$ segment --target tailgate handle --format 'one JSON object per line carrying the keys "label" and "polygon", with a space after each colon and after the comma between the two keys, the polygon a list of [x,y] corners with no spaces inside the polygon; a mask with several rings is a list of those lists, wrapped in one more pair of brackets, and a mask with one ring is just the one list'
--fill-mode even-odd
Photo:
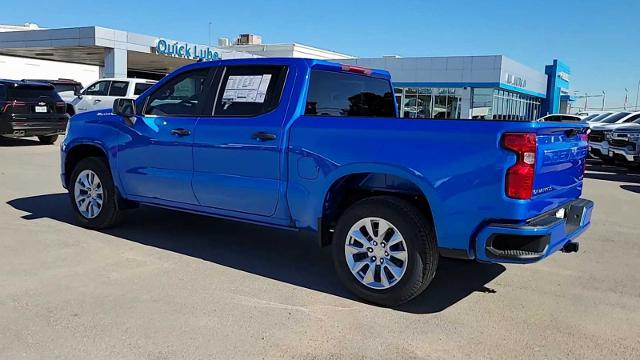
{"label": "tailgate handle", "polygon": [[570,129],[565,131],[565,135],[568,137],[573,137],[577,135],[580,131],[577,129]]}

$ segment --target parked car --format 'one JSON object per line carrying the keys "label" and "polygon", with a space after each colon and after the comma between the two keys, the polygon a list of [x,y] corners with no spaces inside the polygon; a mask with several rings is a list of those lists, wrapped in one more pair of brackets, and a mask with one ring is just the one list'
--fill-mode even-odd
{"label": "parked car", "polygon": [[588,119],[588,117],[582,119],[582,122],[585,122],[590,124],[592,123],[596,123],[608,117],[613,114],[615,113],[611,112],[603,112],[598,114],[593,114],[596,115],[592,118]]}
{"label": "parked car", "polygon": [[537,121],[546,121],[565,122],[567,121],[572,122],[579,122],[583,119],[580,116],[567,114],[548,114],[538,119]]}
{"label": "parked car", "polygon": [[607,134],[613,130],[619,125],[635,121],[640,119],[640,112],[619,112],[605,118],[599,122],[590,124],[589,143],[589,153],[593,156],[599,158],[604,162],[610,164],[614,163],[614,159],[610,157],[608,151],[609,145],[606,138]]}
{"label": "parked car", "polygon": [[113,101],[117,98],[129,98],[134,99],[156,83],[156,81],[136,78],[107,78],[96,81],[85,89],[74,99],[72,103],[77,113],[100,109],[109,108],[113,107]]}
{"label": "parked car", "polygon": [[22,81],[29,81],[34,82],[47,83],[53,85],[55,90],[62,99],[66,104],[66,111],[69,116],[75,115],[75,110],[72,104],[73,100],[80,94],[83,87],[81,83],[77,81],[70,79],[63,79],[61,78],[56,80],[36,79],[25,79]]}
{"label": "parked car", "polygon": [[618,126],[607,135],[608,146],[608,155],[615,160],[621,161],[628,165],[640,165],[640,120],[636,120],[635,122]]}
{"label": "parked car", "polygon": [[437,120],[417,121],[398,117],[389,72],[317,60],[293,58],[254,58],[195,63],[174,71],[137,99],[117,99],[112,110],[87,112],[73,117],[61,150],[61,177],[80,225],[94,230],[115,225],[128,207],[144,204],[270,226],[313,236],[321,246],[331,246],[336,273],[345,286],[359,296],[374,303],[391,306],[406,302],[423,291],[434,277],[440,255],[494,263],[533,263],[558,251],[577,252],[576,238],[589,226],[593,202],[580,198],[587,151],[586,125],[572,122],[477,121]]}
{"label": "parked car", "polygon": [[53,144],[60,134],[64,134],[68,119],[64,103],[51,84],[11,80],[0,80],[0,135],[8,137],[26,137],[37,136],[40,142],[46,144]]}

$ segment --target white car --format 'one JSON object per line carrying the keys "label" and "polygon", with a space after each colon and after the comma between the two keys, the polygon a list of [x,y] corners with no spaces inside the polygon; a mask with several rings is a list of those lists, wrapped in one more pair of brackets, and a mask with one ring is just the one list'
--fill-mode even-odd
{"label": "white car", "polygon": [[567,122],[579,122],[583,119],[582,118],[576,115],[564,114],[548,114],[538,119],[537,121],[542,121]]}
{"label": "white car", "polygon": [[72,102],[76,113],[108,108],[112,108],[114,100],[118,98],[130,98],[134,99],[156,83],[156,81],[136,78],[105,78],[97,81],[84,89]]}

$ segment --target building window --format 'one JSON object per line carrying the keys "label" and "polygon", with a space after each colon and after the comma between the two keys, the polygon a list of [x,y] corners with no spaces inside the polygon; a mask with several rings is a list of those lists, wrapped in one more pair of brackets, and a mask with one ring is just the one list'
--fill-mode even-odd
{"label": "building window", "polygon": [[394,90],[400,116],[407,118],[416,118],[457,119],[461,117],[461,89],[449,88],[428,88],[424,87],[416,88],[407,88],[399,87]]}

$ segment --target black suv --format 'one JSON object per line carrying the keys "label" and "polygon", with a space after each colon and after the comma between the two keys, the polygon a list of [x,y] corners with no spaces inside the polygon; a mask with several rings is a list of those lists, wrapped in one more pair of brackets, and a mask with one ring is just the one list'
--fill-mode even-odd
{"label": "black suv", "polygon": [[69,117],[66,112],[66,104],[60,97],[52,84],[26,81],[0,80],[0,135],[11,137],[22,137],[37,136],[40,141],[45,144],[54,144],[59,134],[64,134]]}
{"label": "black suv", "polygon": [[83,88],[82,84],[76,80],[60,78],[55,80],[37,79],[23,79],[23,81],[30,82],[46,83],[54,86],[56,92],[60,95],[63,100],[67,102],[66,109],[67,114],[71,117],[71,116],[75,115],[75,109],[71,103],[76,96],[80,95]]}

